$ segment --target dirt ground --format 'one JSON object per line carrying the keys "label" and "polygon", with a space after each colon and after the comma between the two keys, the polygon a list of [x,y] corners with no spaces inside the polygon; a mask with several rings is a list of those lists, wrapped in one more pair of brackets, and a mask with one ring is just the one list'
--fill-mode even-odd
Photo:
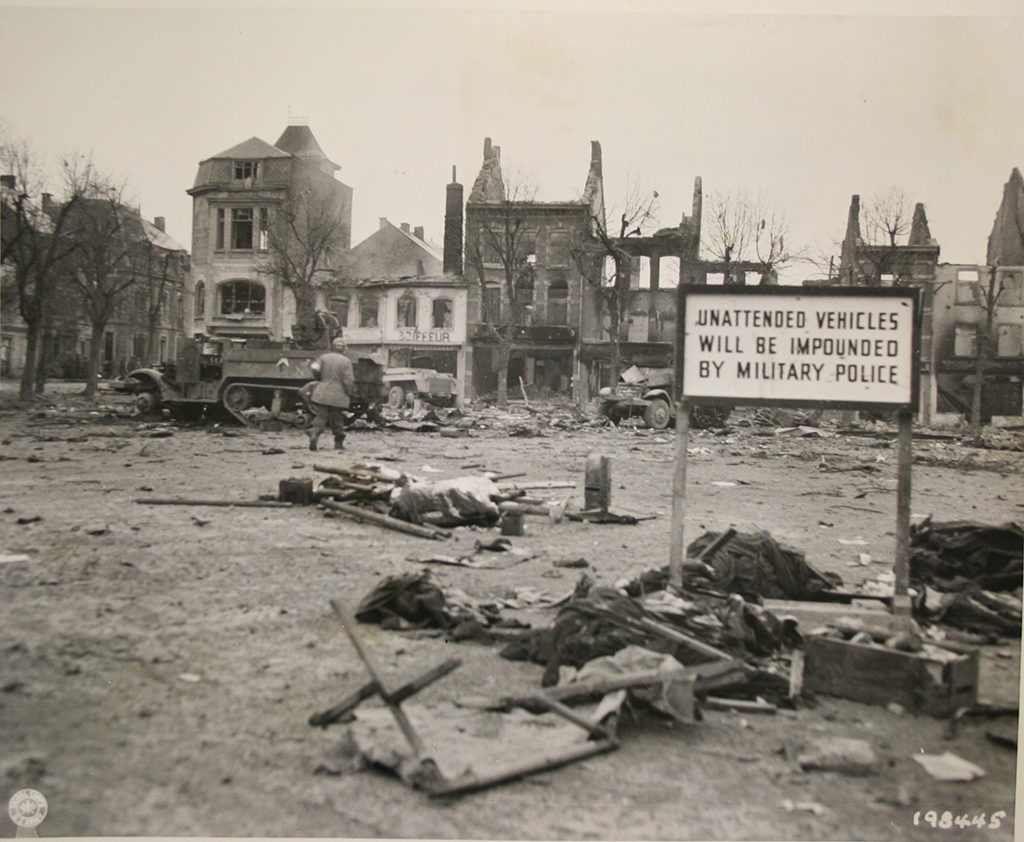
{"label": "dirt ground", "polygon": [[[541,437],[513,438],[494,418],[462,439],[432,433],[355,430],[344,453],[309,453],[301,431],[266,432],[238,427],[185,427],[128,417],[130,401],[107,392],[95,406],[84,405],[71,384],[29,410],[12,401],[14,384],[4,384],[0,426],[0,554],[27,554],[25,561],[0,564],[0,799],[28,786],[43,792],[50,808],[39,835],[288,836],[532,839],[1013,839],[1015,752],[986,739],[986,720],[970,720],[948,738],[945,721],[822,696],[814,704],[772,716],[706,711],[703,721],[687,727],[651,716],[623,722],[618,751],[459,799],[435,801],[380,772],[354,770],[344,755],[346,725],[314,730],[306,720],[366,681],[366,674],[327,604],[333,598],[353,607],[382,577],[418,569],[409,554],[453,553],[496,531],[459,528],[448,542],[433,542],[326,515],[315,508],[226,508],[137,505],[145,496],[250,499],[277,492],[279,479],[314,475],[312,466],[388,458],[387,465],[430,480],[489,470],[526,474],[522,481],[566,480],[576,487],[549,493],[582,502],[585,458],[595,452],[612,457],[613,511],[658,516],[631,526],[528,520],[528,533],[514,544],[539,556],[507,570],[431,567],[434,577],[484,601],[527,585],[556,596],[571,590],[581,571],[554,566],[555,560],[583,556],[595,581],[609,585],[667,563],[672,487],[673,434],[629,428],[546,429]],[[894,549],[896,458],[892,442],[864,436],[808,437],[751,427],[692,435],[687,484],[686,538],[710,529],[765,530],[852,585],[890,569]],[[916,438],[913,478],[913,518],[1020,522],[1024,504],[1024,451],[970,447],[947,439]],[[397,684],[454,655],[463,666],[416,697],[429,707],[466,694],[492,696],[538,688],[543,667],[501,659],[495,646],[364,626],[361,636],[390,681]],[[827,735],[864,737],[883,761],[878,773],[801,772],[794,758],[807,739]],[[1017,705],[1020,642],[1003,640],[982,649],[981,700]],[[947,750],[983,767],[986,776],[969,783],[936,783],[911,756]],[[985,828],[932,828],[928,812],[985,818]],[[534,623],[549,623],[555,611],[507,612]],[[0,836],[15,836],[5,813]],[[507,760],[497,739],[492,760]]]}

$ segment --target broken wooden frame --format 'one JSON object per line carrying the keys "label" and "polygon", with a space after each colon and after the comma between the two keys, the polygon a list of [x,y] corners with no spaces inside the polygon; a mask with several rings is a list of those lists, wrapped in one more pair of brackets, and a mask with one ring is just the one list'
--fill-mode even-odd
{"label": "broken wooden frame", "polygon": [[[682,589],[685,552],[685,520],[686,468],[691,406],[696,401],[711,405],[760,405],[844,409],[890,409],[898,413],[896,537],[894,613],[909,614],[909,567],[912,421],[919,402],[920,381],[921,291],[913,286],[859,288],[847,287],[709,286],[680,284],[677,289],[677,331],[675,345],[676,440],[669,570],[669,586]],[[755,363],[750,350],[766,358],[775,354],[775,338],[800,338],[806,331],[798,316],[803,315],[813,331],[813,319],[805,318],[822,302],[834,301],[837,308],[849,305],[851,300],[859,303],[867,324],[827,328],[857,336],[853,331],[879,329],[883,323],[893,332],[884,337],[897,347],[886,358],[900,375],[895,381],[857,380],[862,392],[855,400],[846,399],[837,373],[836,382],[818,380],[816,386],[776,385],[773,367],[770,386],[757,391],[749,366],[786,365],[776,361]],[[786,324],[773,327],[753,323],[760,333],[752,335],[748,318],[742,326],[723,319],[716,325],[710,322],[706,331],[689,330],[688,303],[702,296],[721,303],[727,313],[755,313],[763,322],[765,313],[782,312]],[[736,379],[717,377],[726,359],[747,360],[747,374],[740,376],[738,361]],[[910,307],[906,322],[891,312],[871,311],[885,304],[895,309]],[[816,358],[813,351],[790,350],[808,364]],[[732,334],[716,334],[714,327],[730,326]],[[741,350],[740,339],[748,340],[747,352]],[[723,353],[735,355],[719,359]]]}
{"label": "broken wooden frame", "polygon": [[505,768],[492,773],[480,775],[469,773],[451,780],[445,778],[401,707],[401,702],[455,669],[460,663],[456,660],[447,661],[394,691],[388,691],[380,674],[358,636],[355,620],[338,601],[330,600],[331,606],[372,680],[331,709],[310,718],[312,725],[327,725],[355,709],[366,698],[377,695],[384,701],[413,752],[419,768],[410,778],[414,787],[425,790],[431,797],[461,795],[557,767],[618,748],[619,740],[613,731],[578,714],[559,702],[539,693],[531,697],[535,703],[584,729],[595,739],[556,753],[545,753],[518,761]]}

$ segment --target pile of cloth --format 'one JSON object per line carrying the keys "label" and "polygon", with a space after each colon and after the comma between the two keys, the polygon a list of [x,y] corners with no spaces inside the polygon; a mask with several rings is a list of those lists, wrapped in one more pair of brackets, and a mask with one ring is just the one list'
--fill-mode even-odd
{"label": "pile of cloth", "polygon": [[686,594],[680,597],[662,593],[639,599],[612,588],[594,587],[578,591],[559,612],[552,626],[535,630],[503,648],[501,656],[510,660],[527,660],[546,667],[541,684],[546,687],[557,684],[563,667],[579,668],[593,659],[612,655],[629,646],[638,646],[672,656],[685,666],[710,660],[706,650],[692,645],[692,640],[716,649],[725,657],[769,656],[787,645],[794,645],[799,638],[795,623],[788,626],[771,612],[736,595]]}
{"label": "pile of cloth", "polygon": [[[737,593],[756,603],[760,597],[799,600],[816,600],[822,592],[842,587],[842,578],[831,572],[819,572],[806,561],[804,553],[779,543],[767,532],[737,533],[705,563],[705,571],[695,567],[687,578],[700,577],[711,590],[724,593]],[[627,587],[627,593],[633,595],[666,589],[668,580],[668,567],[655,571],[648,571]],[[708,531],[688,545],[687,557],[693,559],[719,538],[720,533]]]}
{"label": "pile of cloth", "polygon": [[912,583],[925,596],[921,609],[925,619],[976,633],[1019,636],[1022,625],[1022,585],[1024,581],[1024,531],[1016,524],[991,525],[965,521],[933,523],[930,517],[911,527],[910,575]]}

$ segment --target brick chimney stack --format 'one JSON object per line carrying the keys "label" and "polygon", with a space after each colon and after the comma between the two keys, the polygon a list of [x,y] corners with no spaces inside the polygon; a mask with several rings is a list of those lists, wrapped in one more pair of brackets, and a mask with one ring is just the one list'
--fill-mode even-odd
{"label": "brick chimney stack", "polygon": [[166,232],[165,225],[165,217],[159,216],[153,218],[153,223],[156,228],[162,232]]}
{"label": "brick chimney stack", "polygon": [[408,234],[410,233],[410,225],[406,222],[401,222],[400,227],[402,232]]}
{"label": "brick chimney stack", "polygon": [[413,230],[413,234],[418,240],[423,241],[424,239],[424,226],[416,226]]}
{"label": "brick chimney stack", "polygon": [[[463,186],[457,182],[456,167],[452,166],[452,182],[447,185],[446,192],[445,218],[443,256],[443,273],[461,276],[463,273]],[[490,145],[489,138],[486,146]]]}

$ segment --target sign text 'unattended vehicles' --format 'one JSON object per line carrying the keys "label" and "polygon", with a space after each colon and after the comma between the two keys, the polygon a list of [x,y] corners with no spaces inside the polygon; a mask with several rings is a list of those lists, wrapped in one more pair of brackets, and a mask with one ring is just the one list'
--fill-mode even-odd
{"label": "sign text 'unattended vehicles'", "polygon": [[890,288],[877,295],[835,289],[808,291],[801,288],[776,288],[770,293],[747,289],[709,291],[692,288],[684,292],[683,347],[683,394],[688,397],[764,402],[911,405],[914,396],[916,321],[914,290],[894,294]]}

